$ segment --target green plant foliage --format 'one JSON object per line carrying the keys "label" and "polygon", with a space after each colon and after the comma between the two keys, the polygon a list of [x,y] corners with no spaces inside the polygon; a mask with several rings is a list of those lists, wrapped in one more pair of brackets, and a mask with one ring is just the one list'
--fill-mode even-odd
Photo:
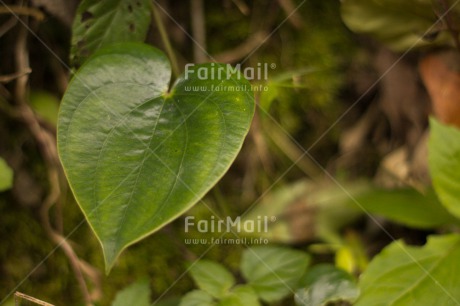
{"label": "green plant foliage", "polygon": [[257,296],[255,292],[251,286],[245,285],[234,287],[231,292],[220,301],[219,306],[259,306],[260,304]]}
{"label": "green plant foliage", "polygon": [[180,306],[215,306],[216,304],[211,295],[204,291],[200,290],[193,290],[185,295],[182,299],[179,305]]}
{"label": "green plant foliage", "polygon": [[71,58],[74,65],[80,65],[92,54],[100,48],[114,43],[135,41],[144,42],[151,19],[150,10],[150,0],[103,0],[99,1],[85,0],[80,3],[72,28]]}
{"label": "green plant foliage", "polygon": [[309,255],[303,252],[286,248],[270,246],[251,247],[243,252],[241,264],[241,270],[242,274],[261,299],[267,302],[273,302],[281,299],[287,295],[295,289],[300,278],[305,272],[310,260]]}
{"label": "green plant foliage", "polygon": [[332,265],[322,264],[311,268],[303,278],[300,283],[303,288],[296,291],[295,298],[296,305],[315,306],[325,306],[332,302],[346,301],[353,302],[359,295],[359,290],[353,278],[349,274],[342,270],[338,269]]}
{"label": "green plant foliage", "polygon": [[140,280],[127,287],[121,291],[117,293],[117,294],[111,306],[124,306],[128,305],[145,306],[150,306],[150,289],[148,280]]}
{"label": "green plant foliage", "polygon": [[415,190],[406,188],[402,189],[386,190],[378,188],[371,188],[370,190],[356,197],[356,201],[365,209],[370,213],[382,216],[390,220],[410,227],[424,229],[436,228],[444,225],[459,224],[459,220],[452,216],[443,206],[439,201],[436,195],[432,190],[428,190],[424,195]]}
{"label": "green plant foliage", "polygon": [[429,166],[434,187],[443,205],[456,217],[460,218],[460,131],[457,127],[443,125],[433,118],[430,121],[431,132],[429,142]]}
{"label": "green plant foliage", "polygon": [[13,184],[13,172],[12,170],[5,161],[1,158],[0,159],[0,192],[3,191],[7,190],[11,188]]}
{"label": "green plant foliage", "polygon": [[254,111],[254,99],[248,82],[238,73],[227,79],[199,79],[197,72],[211,74],[213,69],[224,68],[214,64],[206,64],[195,67],[195,72],[178,79],[174,87],[168,92],[168,84],[171,72],[167,59],[158,49],[138,43],[126,43],[112,46],[100,51],[83,65],[69,85],[61,105],[58,127],[58,149],[69,183],[80,206],[93,230],[102,244],[107,273],[123,249],[159,229],[195,204],[225,173],[235,158],[249,129]]}
{"label": "green plant foliage", "polygon": [[[350,202],[349,194],[344,193],[342,189],[335,184],[326,183],[321,184],[308,180],[300,180],[295,183],[278,188],[267,194],[259,205],[254,208],[244,217],[244,221],[249,220],[257,221],[258,216],[275,216],[277,221],[268,223],[268,232],[255,233],[272,241],[287,243],[297,243],[310,240],[321,239],[331,242],[337,242],[338,232],[343,226],[352,222],[362,215],[363,211]],[[346,190],[354,196],[368,189],[368,183],[357,182],[345,185]]]}
{"label": "green plant foliage", "polygon": [[443,236],[431,236],[424,247],[407,246],[402,241],[396,241],[387,247],[373,259],[368,268],[362,275],[359,282],[361,294],[357,301],[355,306],[382,305],[403,306],[436,305],[458,305],[460,298],[460,292],[457,287],[460,282],[460,267],[458,263],[460,256],[460,237],[457,233]]}
{"label": "green plant foliage", "polygon": [[450,39],[446,31],[441,32],[440,27],[436,26],[437,17],[431,0],[409,0],[405,1],[393,0],[344,0],[342,3],[342,19],[349,28],[355,32],[369,34],[386,44],[395,51],[404,51],[410,48],[428,45],[444,45],[449,43]]}
{"label": "green plant foliage", "polygon": [[235,280],[233,276],[226,268],[219,264],[212,261],[206,260],[200,260],[191,266],[190,273],[195,282],[199,288],[208,293],[212,296],[216,298],[222,298],[235,283]]}
{"label": "green plant foliage", "polygon": [[258,297],[252,287],[247,285],[239,285],[227,292],[219,298],[215,299],[212,295],[207,292],[203,290],[194,290],[188,293],[181,299],[180,306],[206,306],[210,305],[215,306],[259,306],[260,304],[258,300]]}
{"label": "green plant foliage", "polygon": [[378,215],[400,224],[415,228],[430,229],[446,225],[459,224],[459,220],[450,214],[439,201],[436,195],[432,190],[428,190],[423,194],[411,188],[391,189],[382,189],[365,180],[350,182],[339,182],[340,186],[335,183],[318,183],[306,180],[300,180],[295,183],[278,188],[267,194],[259,205],[246,215],[243,220],[251,220],[255,222],[259,216],[263,215],[276,217],[276,222],[269,222],[267,232],[255,233],[259,236],[274,241],[286,243],[295,243],[317,239],[321,239],[331,243],[341,243],[340,230],[366,213]]}

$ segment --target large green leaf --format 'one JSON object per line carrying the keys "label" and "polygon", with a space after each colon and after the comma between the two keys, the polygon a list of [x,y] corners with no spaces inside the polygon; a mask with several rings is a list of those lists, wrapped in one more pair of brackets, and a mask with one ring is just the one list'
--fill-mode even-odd
{"label": "large green leaf", "polygon": [[1,158],[0,159],[0,192],[3,191],[7,190],[11,188],[13,184],[13,172],[12,170],[5,161]]}
{"label": "large green leaf", "polygon": [[264,301],[271,302],[281,299],[296,289],[297,282],[304,273],[309,263],[310,259],[306,253],[299,251],[281,247],[263,246],[250,248],[244,251],[241,263],[241,271],[244,277],[253,288],[259,297]]}
{"label": "large green leaf", "polygon": [[460,219],[460,131],[458,128],[444,125],[432,118],[430,122],[429,157],[429,166],[434,187],[440,200],[451,213]]}
{"label": "large green leaf", "polygon": [[429,237],[427,244],[423,247],[408,246],[399,241],[393,243],[375,257],[361,277],[359,283],[361,294],[355,306],[382,306],[386,305],[399,306],[442,305],[460,305],[460,266],[459,262],[460,254],[460,236],[456,234]]}
{"label": "large green leaf", "polygon": [[123,249],[159,229],[195,204],[225,173],[235,158],[249,129],[254,110],[254,99],[248,82],[238,73],[230,74],[228,78],[203,80],[198,77],[215,69],[223,69],[224,65],[208,64],[197,66],[187,79],[182,76],[168,93],[170,66],[164,54],[152,47],[135,42],[106,48],[88,60],[72,80],[61,104],[58,127],[58,147],[61,160],[72,190],[89,223],[102,245],[108,272]]}
{"label": "large green leaf", "polygon": [[145,306],[150,306],[150,289],[148,280],[141,280],[132,284],[121,291],[117,293],[117,294],[111,306],[124,306],[128,305]]}
{"label": "large green leaf", "polygon": [[343,301],[353,302],[359,296],[359,290],[351,275],[331,265],[323,264],[314,267],[301,279],[301,285],[305,287],[296,291],[295,300],[297,305],[314,306],[322,306],[329,305],[329,303]]}
{"label": "large green leaf", "polygon": [[228,291],[235,283],[235,280],[233,276],[226,268],[219,264],[215,262],[207,260],[200,260],[191,266],[190,273],[195,282],[199,288],[208,293],[214,297],[219,298],[223,297]]}
{"label": "large green leaf", "polygon": [[450,37],[446,31],[440,33],[440,27],[432,27],[436,24],[437,17],[433,8],[431,0],[408,0],[404,1],[396,0],[342,0],[342,18],[347,26],[352,30],[356,32],[370,34],[385,43],[391,48],[397,51],[403,51],[416,46],[421,46],[429,44],[445,44],[449,42]]}
{"label": "large green leaf", "polygon": [[79,5],[72,29],[72,35],[71,58],[75,65],[81,64],[95,51],[102,47],[115,43],[134,41],[143,42],[145,39],[150,22],[150,0],[102,0],[98,1],[90,0],[83,0]]}

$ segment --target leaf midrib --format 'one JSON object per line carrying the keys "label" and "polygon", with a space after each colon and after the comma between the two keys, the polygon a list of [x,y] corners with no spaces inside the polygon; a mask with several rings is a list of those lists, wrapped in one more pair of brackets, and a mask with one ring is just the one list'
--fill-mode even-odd
{"label": "leaf midrib", "polygon": [[[117,250],[120,240],[120,232],[123,228],[127,212],[130,205],[131,205],[134,192],[137,188],[140,175],[144,167],[146,160],[150,157],[153,152],[150,148],[153,139],[157,129],[158,123],[160,120],[166,101],[165,99],[161,99],[163,100],[159,114],[156,121],[147,146],[144,152],[142,160],[141,165],[138,166],[139,170],[136,177],[136,181],[133,187],[127,204],[124,208],[124,211],[115,235]],[[146,103],[150,102],[153,99],[149,99]],[[129,132],[133,133],[131,129],[130,130],[128,126]],[[132,110],[138,109],[137,107]],[[131,110],[127,115],[131,113]],[[149,153],[147,156],[147,152]]]}

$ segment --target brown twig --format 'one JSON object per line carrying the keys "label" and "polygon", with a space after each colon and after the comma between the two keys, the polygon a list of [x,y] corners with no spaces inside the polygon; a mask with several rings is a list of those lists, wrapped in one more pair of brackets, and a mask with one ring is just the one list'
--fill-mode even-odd
{"label": "brown twig", "polygon": [[247,16],[250,12],[250,10],[248,6],[244,1],[240,0],[232,0],[235,5],[240,11],[243,15]]}
{"label": "brown twig", "polygon": [[15,292],[14,297],[16,306],[19,305],[18,301],[20,300],[18,299],[23,299],[29,301],[38,305],[47,306],[54,306],[54,305],[43,301],[33,297],[20,292]]}
{"label": "brown twig", "polygon": [[[50,185],[50,191],[42,204],[40,213],[42,222],[46,232],[54,243],[60,246],[69,260],[84,298],[86,305],[92,305],[91,298],[84,278],[81,269],[80,261],[67,240],[53,229],[49,219],[49,209],[60,200],[60,182],[59,180],[61,171],[58,158],[54,136],[41,127],[38,120],[29,105],[26,103],[27,99],[26,95],[28,80],[28,74],[17,77],[15,91],[15,99],[17,104],[17,108],[22,119],[35,139],[38,145],[47,167],[48,178]],[[16,71],[28,71],[29,65],[27,47],[27,31],[25,27],[20,27],[17,39],[15,51]]]}
{"label": "brown twig", "polygon": [[37,21],[41,21],[44,20],[45,16],[41,11],[35,8],[28,7],[22,6],[1,6],[0,9],[0,14],[9,14],[24,15],[34,17]]}
{"label": "brown twig", "polygon": [[238,61],[246,56],[251,53],[251,51],[260,46],[261,43],[263,43],[267,35],[266,31],[259,31],[250,36],[247,40],[240,45],[232,49],[216,55],[214,57],[217,62],[229,63]]}
{"label": "brown twig", "polygon": [[190,0],[191,7],[190,14],[192,30],[193,39],[195,40],[193,45],[194,51],[194,61],[197,63],[202,63],[206,62],[208,58],[206,50],[206,31],[205,24],[204,7],[203,0]]}
{"label": "brown twig", "polygon": [[301,17],[297,11],[296,10],[296,5],[291,1],[293,0],[278,0],[278,2],[280,6],[283,10],[288,18],[288,22],[292,24],[295,28],[299,29],[303,27],[303,22]]}
{"label": "brown twig", "polygon": [[29,74],[31,73],[31,69],[29,68],[26,70],[21,72],[17,72],[12,74],[4,75],[0,75],[0,83],[8,83],[24,75]]}

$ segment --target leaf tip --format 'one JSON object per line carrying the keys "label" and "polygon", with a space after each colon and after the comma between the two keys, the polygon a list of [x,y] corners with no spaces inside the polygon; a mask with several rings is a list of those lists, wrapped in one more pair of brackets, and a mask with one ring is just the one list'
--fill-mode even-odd
{"label": "leaf tip", "polygon": [[109,275],[118,258],[123,250],[123,249],[118,248],[114,243],[102,243],[103,255],[104,258],[105,272],[106,275]]}

